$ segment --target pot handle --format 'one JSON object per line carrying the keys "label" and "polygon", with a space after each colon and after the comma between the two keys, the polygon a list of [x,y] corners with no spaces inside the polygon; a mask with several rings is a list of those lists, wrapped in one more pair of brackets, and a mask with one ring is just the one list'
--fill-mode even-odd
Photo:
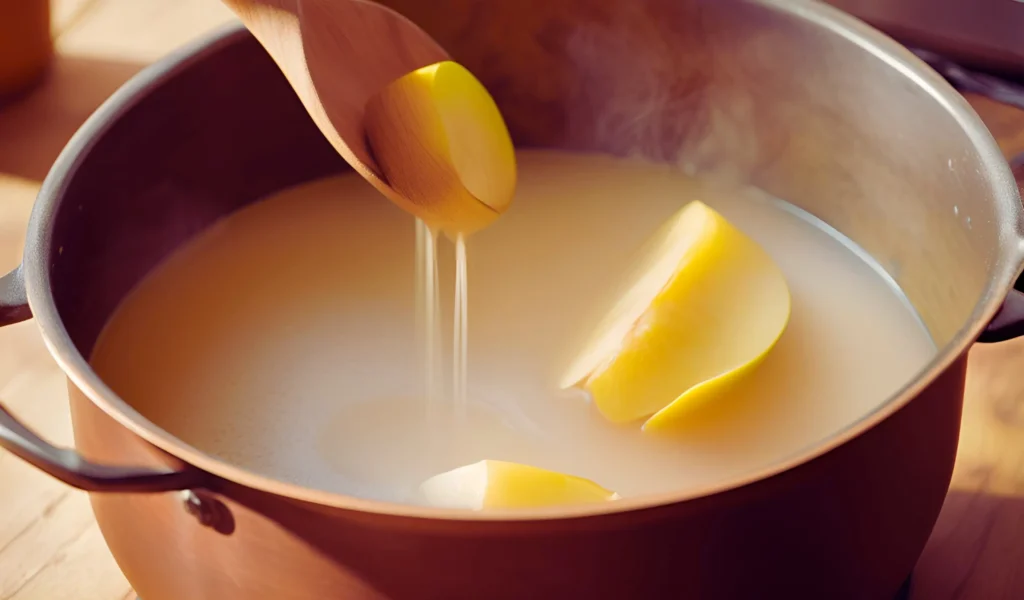
{"label": "pot handle", "polygon": [[0,403],[0,446],[30,464],[68,485],[89,492],[121,493],[125,492],[148,493],[185,490],[204,487],[203,473],[191,467],[178,471],[136,467],[99,465],[86,460],[72,449],[57,447],[44,440],[17,420],[4,406]]}
{"label": "pot handle", "polygon": [[0,326],[21,322],[31,318],[31,312],[28,305],[21,265],[14,270],[0,278]]}
{"label": "pot handle", "polygon": [[[978,341],[984,343],[999,342],[1022,336],[1024,336],[1024,292],[1012,288],[1007,296],[1000,310],[979,337]],[[1021,196],[1024,197],[1024,152],[1009,160],[1011,168],[1021,190]]]}
{"label": "pot handle", "polygon": [[1000,310],[981,334],[977,341],[983,343],[992,343],[1010,340],[1024,335],[1024,292],[1013,289],[1008,294]]}
{"label": "pot handle", "polygon": [[[0,446],[25,461],[70,486],[90,492],[158,492],[184,490],[203,487],[202,472],[190,467],[177,471],[132,467],[99,465],[88,461],[72,449],[56,447],[44,440],[16,419],[4,406],[0,403]],[[27,300],[21,266],[0,278],[0,326],[8,325],[29,319],[31,315]]]}

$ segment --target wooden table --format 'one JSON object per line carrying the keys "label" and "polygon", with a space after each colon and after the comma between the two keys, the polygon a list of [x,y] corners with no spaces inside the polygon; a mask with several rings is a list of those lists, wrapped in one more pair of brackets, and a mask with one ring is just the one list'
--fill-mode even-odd
{"label": "wooden table", "polygon": [[[54,0],[59,55],[48,83],[20,103],[0,111],[0,273],[18,264],[27,218],[40,181],[71,134],[108,95],[143,66],[204,31],[232,19],[216,0]],[[1024,367],[1024,339],[972,349],[960,452],[951,491],[936,530],[915,573],[912,598],[922,600],[1007,600],[1024,598],[1024,378],[1015,369]],[[0,600],[129,600],[135,597],[103,543],[84,494],[67,488],[0,450]],[[64,379],[46,351],[32,322],[0,330],[0,399],[50,440],[70,445],[71,435]],[[1024,152],[1024,113],[978,97],[970,99],[995,133],[1007,155]]]}

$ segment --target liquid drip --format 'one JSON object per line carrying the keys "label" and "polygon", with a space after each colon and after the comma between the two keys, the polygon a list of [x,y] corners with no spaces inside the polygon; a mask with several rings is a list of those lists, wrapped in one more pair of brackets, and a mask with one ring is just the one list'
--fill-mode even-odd
{"label": "liquid drip", "polygon": [[441,330],[439,280],[437,255],[439,234],[423,221],[416,218],[416,313],[418,318],[417,329],[420,339],[418,344],[422,352],[421,362],[423,370],[424,389],[423,393],[426,400],[427,418],[432,424],[438,421],[444,408],[443,369],[441,345]]}
{"label": "liquid drip", "polygon": [[[529,150],[518,154],[518,194],[507,213],[473,238],[473,258],[463,270],[475,287],[465,301],[474,325],[463,337],[472,350],[473,370],[465,375],[465,419],[450,409],[424,420],[424,352],[453,357],[455,349],[437,331],[456,331],[452,310],[420,312],[418,306],[454,306],[457,252],[438,252],[432,235],[419,225],[416,250],[434,258],[417,260],[411,240],[411,219],[354,174],[311,182],[244,208],[195,238],[146,277],[118,308],[96,344],[91,363],[107,384],[145,417],[203,452],[268,477],[324,490],[389,501],[412,502],[417,485],[432,475],[484,459],[509,460],[585,477],[624,496],[700,489],[731,481],[800,454],[872,412],[915,376],[934,354],[934,345],[898,291],[842,239],[806,213],[756,190],[720,190],[664,166],[593,156]],[[664,220],[692,199],[701,199],[762,245],[784,271],[793,297],[791,321],[775,349],[733,396],[695,417],[683,436],[662,440],[641,434],[638,425],[613,426],[598,415],[581,392],[558,390],[558,382],[632,264],[633,253]],[[431,345],[416,337],[418,321],[440,323]]]}
{"label": "liquid drip", "polygon": [[418,317],[417,329],[423,354],[424,386],[428,418],[434,422],[448,414],[453,414],[461,420],[465,419],[467,402],[468,362],[468,281],[466,239],[461,234],[455,239],[455,250],[451,371],[452,375],[450,401],[446,402],[442,348],[438,262],[437,258],[439,235],[422,221],[416,220],[416,313]]}
{"label": "liquid drip", "polygon": [[468,365],[468,275],[466,242],[464,236],[460,235],[456,241],[456,264],[453,321],[454,325],[453,342],[453,395],[456,415],[461,421],[465,421],[467,409]]}

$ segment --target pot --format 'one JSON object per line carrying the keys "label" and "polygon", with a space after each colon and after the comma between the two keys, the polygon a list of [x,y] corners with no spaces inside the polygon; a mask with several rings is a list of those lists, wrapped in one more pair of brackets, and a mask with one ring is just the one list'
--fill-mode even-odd
{"label": "pot", "polygon": [[873,412],[797,456],[713,489],[625,499],[620,502],[495,515],[396,505],[327,493],[261,477],[203,453],[146,420],[102,381],[86,362],[98,334],[120,300],[159,260],[213,221],[274,191],[348,168],[317,131],[272,61],[248,33],[236,27],[221,30],[140,73],[97,111],[67,145],[42,186],[32,217],[23,265],[0,280],[0,323],[34,317],[52,353],[68,376],[76,449],[54,448],[0,409],[0,445],[68,484],[89,491],[98,523],[116,560],[141,597],[150,600],[378,598],[891,598],[911,571],[935,522],[949,484],[958,440],[967,350],[975,340],[996,341],[1024,333],[1024,298],[1010,288],[1024,261],[1024,223],[1015,179],[989,133],[964,99],[913,55],[877,32],[823,4],[791,1],[597,0],[391,0],[387,3],[423,26],[492,90],[518,145],[639,156],[717,177],[747,181],[816,215],[870,252],[907,294],[940,350],[925,369]]}

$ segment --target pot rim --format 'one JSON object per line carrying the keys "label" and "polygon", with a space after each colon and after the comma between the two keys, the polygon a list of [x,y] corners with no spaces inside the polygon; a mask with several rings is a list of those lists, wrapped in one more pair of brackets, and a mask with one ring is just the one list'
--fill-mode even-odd
{"label": "pot rim", "polygon": [[173,456],[214,476],[228,481],[281,496],[325,506],[393,516],[454,521],[530,521],[587,517],[633,511],[684,502],[722,493],[762,481],[809,462],[851,441],[904,407],[962,355],[996,313],[1024,266],[1024,223],[1018,190],[1012,173],[996,143],[972,107],[950,85],[914,55],[887,36],[831,6],[809,0],[757,0],[774,9],[811,22],[858,45],[907,77],[947,110],[971,139],[987,177],[995,183],[997,206],[1006,225],[1000,233],[999,246],[1002,257],[983,295],[965,326],[908,383],[874,409],[847,426],[793,454],[747,474],[701,488],[632,497],[608,503],[479,512],[428,507],[371,500],[284,482],[234,465],[192,447],[142,416],[102,381],[75,346],[61,320],[51,290],[49,263],[53,224],[64,192],[91,148],[120,116],[162,83],[221,48],[249,35],[241,24],[229,24],[189,44],[141,71],[104,102],[73,136],[56,160],[41,187],[31,215],[25,251],[24,271],[28,302],[48,349],[74,385],[109,416],[141,438]]}

